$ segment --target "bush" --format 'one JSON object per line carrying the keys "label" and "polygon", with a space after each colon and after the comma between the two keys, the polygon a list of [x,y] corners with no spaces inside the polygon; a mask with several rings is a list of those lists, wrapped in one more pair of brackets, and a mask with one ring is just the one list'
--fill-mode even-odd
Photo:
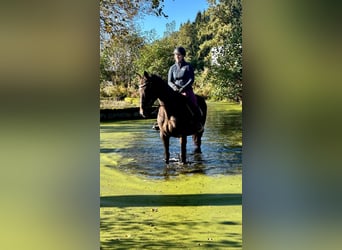
{"label": "bush", "polygon": [[210,83],[208,78],[207,75],[208,70],[206,69],[203,71],[199,72],[195,72],[195,82],[193,86],[194,90],[195,93],[202,96],[207,99],[212,97],[211,96],[212,88],[212,84]]}
{"label": "bush", "polygon": [[125,87],[116,85],[115,86],[107,82],[105,82],[100,85],[100,98],[112,97],[113,99],[120,100],[124,100],[124,99],[127,95],[127,90]]}

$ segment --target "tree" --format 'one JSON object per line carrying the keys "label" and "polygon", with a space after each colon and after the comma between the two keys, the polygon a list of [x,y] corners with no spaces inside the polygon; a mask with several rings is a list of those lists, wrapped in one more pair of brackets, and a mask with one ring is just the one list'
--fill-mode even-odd
{"label": "tree", "polygon": [[139,51],[143,44],[143,39],[136,35],[128,35],[124,39],[111,41],[101,52],[100,59],[100,75],[101,73],[100,79],[103,80],[111,81],[113,85],[120,85],[126,87],[131,87],[131,79],[134,77],[136,70],[134,66],[134,61],[136,61],[139,56]]}
{"label": "tree", "polygon": [[158,16],[162,16],[167,17],[167,16],[163,11],[164,6],[163,4],[164,0],[100,0],[100,35],[101,45],[104,40],[112,39],[121,39],[122,36],[125,36],[130,33],[131,27],[133,27],[133,18],[139,14],[154,14]]}
{"label": "tree", "polygon": [[[122,98],[131,90],[135,93],[132,79],[134,79],[136,71],[134,62],[139,56],[139,51],[145,41],[138,33],[134,24],[134,18],[139,15],[152,14],[158,16],[168,17],[163,11],[164,6],[163,4],[164,0],[100,0],[100,88],[104,86],[111,86],[112,90],[107,92],[105,96],[118,96]],[[119,90],[116,93],[115,89]]]}
{"label": "tree", "polygon": [[170,36],[175,32],[176,28],[176,23],[174,19],[172,22],[166,24],[166,31],[164,33],[164,38]]}
{"label": "tree", "polygon": [[211,29],[210,24],[211,19],[209,10],[207,10],[202,13],[198,13],[196,17],[194,25],[197,33],[196,40],[197,40],[197,44],[195,46],[197,52],[196,53],[197,68],[202,71],[206,67],[210,66],[210,64],[208,59],[210,52],[210,51],[212,44],[208,43],[208,41],[211,41],[215,32],[215,31]]}
{"label": "tree", "polygon": [[187,59],[192,65],[197,72],[203,71],[204,69],[204,61],[205,55],[204,57],[202,53],[200,53],[200,48],[201,40],[198,35],[199,31],[199,28],[202,23],[201,17],[202,17],[201,11],[200,13],[199,11],[194,22],[190,23],[190,21],[186,22],[186,23],[181,25],[178,34],[177,32],[177,37],[179,37],[179,41],[187,50]]}
{"label": "tree", "polygon": [[209,26],[211,30],[215,31],[213,38],[202,45],[202,49],[206,46],[211,47],[211,51],[209,59],[211,60],[211,65],[209,73],[209,77],[214,85],[215,87],[214,96],[218,99],[223,99],[242,100],[242,7],[241,0],[219,0],[221,1],[210,0],[212,5],[209,11],[213,14]]}
{"label": "tree", "polygon": [[173,55],[172,53],[176,45],[177,45],[172,37],[167,37],[156,41],[151,44],[147,44],[142,47],[140,52],[140,56],[135,62],[136,67],[139,72],[147,71],[150,73],[156,74],[160,76],[164,79],[166,79],[168,74],[169,67],[174,63]]}

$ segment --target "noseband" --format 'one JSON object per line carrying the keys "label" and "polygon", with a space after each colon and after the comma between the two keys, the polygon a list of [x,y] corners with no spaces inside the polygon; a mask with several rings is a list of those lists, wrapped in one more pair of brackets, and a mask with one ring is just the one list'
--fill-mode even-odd
{"label": "noseband", "polygon": [[143,83],[145,84],[139,85],[139,89],[141,89],[147,86],[147,83]]}

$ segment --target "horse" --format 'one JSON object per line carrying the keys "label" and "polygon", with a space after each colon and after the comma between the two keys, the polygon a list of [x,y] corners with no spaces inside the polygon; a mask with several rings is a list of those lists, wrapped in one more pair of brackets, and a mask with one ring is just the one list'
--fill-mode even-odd
{"label": "horse", "polygon": [[[196,154],[201,154],[201,141],[204,130],[200,131],[197,130],[195,122],[193,118],[194,114],[189,105],[186,97],[179,93],[174,91],[162,78],[154,74],[150,75],[145,71],[142,77],[140,75],[140,84],[139,88],[140,96],[140,115],[145,118],[148,117],[147,111],[158,98],[159,104],[159,109],[157,117],[157,122],[159,127],[160,137],[164,146],[164,160],[167,165],[170,159],[169,147],[170,137],[180,138],[181,151],[180,158],[182,164],[186,164],[186,152],[187,136],[192,135],[192,140],[195,147],[194,152]],[[199,120],[204,129],[207,113],[207,106],[203,97],[196,95],[198,106],[200,110],[201,116]]]}

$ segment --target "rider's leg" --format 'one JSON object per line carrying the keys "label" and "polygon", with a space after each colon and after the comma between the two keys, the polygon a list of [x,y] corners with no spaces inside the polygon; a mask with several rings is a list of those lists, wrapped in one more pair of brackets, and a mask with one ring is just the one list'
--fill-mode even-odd
{"label": "rider's leg", "polygon": [[204,128],[201,122],[201,118],[202,114],[198,106],[196,97],[192,89],[188,89],[186,92],[186,96],[188,97],[189,103],[188,101],[191,110],[193,114],[194,123],[198,132],[202,132]]}

